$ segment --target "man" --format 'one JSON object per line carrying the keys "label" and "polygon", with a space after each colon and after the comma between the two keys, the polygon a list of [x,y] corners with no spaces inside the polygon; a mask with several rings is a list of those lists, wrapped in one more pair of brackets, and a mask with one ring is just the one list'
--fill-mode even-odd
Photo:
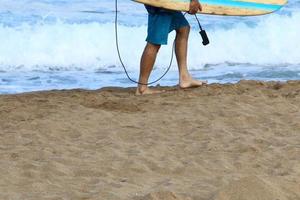
{"label": "man", "polygon": [[[139,82],[143,84],[138,84],[136,92],[137,95],[148,94],[161,93],[162,91],[151,89],[146,85],[142,85],[147,84],[151,72],[156,59],[156,57],[161,45],[167,44],[168,36],[169,32],[176,30],[175,48],[175,52],[179,71],[179,84],[180,88],[184,88],[197,87],[205,84],[205,82],[193,79],[189,73],[187,69],[187,47],[190,28],[189,24],[182,13],[178,11],[172,11],[164,9],[151,6],[146,6],[148,13],[148,35],[146,39],[147,43],[141,58],[140,67],[140,71]],[[191,14],[196,14],[198,10],[202,10],[201,4],[196,0],[191,0],[189,12]]]}

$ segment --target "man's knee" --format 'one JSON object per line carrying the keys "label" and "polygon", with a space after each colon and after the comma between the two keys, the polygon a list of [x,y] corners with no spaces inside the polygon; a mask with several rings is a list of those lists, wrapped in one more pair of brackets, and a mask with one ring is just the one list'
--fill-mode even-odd
{"label": "man's knee", "polygon": [[159,50],[161,46],[161,45],[150,43],[148,42],[146,46],[146,48],[148,51],[155,52],[157,53]]}
{"label": "man's knee", "polygon": [[176,30],[176,32],[177,36],[182,37],[186,37],[186,39],[189,35],[190,30],[190,26],[184,26],[186,27],[182,27]]}

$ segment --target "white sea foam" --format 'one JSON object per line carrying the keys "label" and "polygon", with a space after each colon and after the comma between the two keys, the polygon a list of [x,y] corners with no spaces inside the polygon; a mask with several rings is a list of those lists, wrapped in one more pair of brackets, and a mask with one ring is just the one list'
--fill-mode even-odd
{"label": "white sea foam", "polygon": [[[89,23],[68,23],[58,20],[53,23],[24,23],[20,26],[10,26],[0,25],[0,70],[6,71],[17,70],[48,70],[49,68],[66,69],[68,70],[73,69],[94,70],[98,69],[109,70],[121,70],[117,56],[115,46],[114,25],[110,23],[103,24],[95,22]],[[230,62],[231,63],[248,63],[260,65],[271,65],[300,64],[300,26],[298,26],[300,19],[300,12],[294,12],[290,15],[277,15],[275,14],[259,19],[255,25],[248,25],[242,22],[234,25],[229,28],[215,27],[207,30],[211,41],[210,45],[206,47],[202,46],[200,37],[197,32],[198,30],[194,29],[191,34],[189,50],[189,64],[192,69],[200,69],[207,64],[213,64]],[[146,29],[145,25],[137,27],[120,25],[119,28],[119,37],[122,56],[129,69],[136,70],[139,68],[139,59],[145,43]],[[172,39],[175,34],[171,34],[169,40],[169,46],[162,48],[158,58],[157,65],[158,68],[164,68],[169,63]]]}
{"label": "white sea foam", "polygon": [[[208,63],[221,63],[225,62],[238,63],[247,63],[259,65],[272,65],[295,64],[300,64],[300,40],[299,36],[300,32],[300,26],[296,26],[300,19],[300,12],[296,12],[289,16],[272,15],[265,17],[254,26],[247,26],[241,22],[228,29],[218,29],[209,31],[211,39],[211,46],[200,48],[197,52],[197,45],[191,44],[191,55],[192,67],[199,63],[203,64]],[[196,40],[194,35],[192,40]]]}

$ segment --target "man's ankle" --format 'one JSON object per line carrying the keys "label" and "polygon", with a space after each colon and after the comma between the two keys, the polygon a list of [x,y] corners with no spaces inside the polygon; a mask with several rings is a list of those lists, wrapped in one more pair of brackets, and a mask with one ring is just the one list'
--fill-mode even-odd
{"label": "man's ankle", "polygon": [[188,73],[184,73],[186,74],[180,74],[180,78],[179,76],[180,80],[181,81],[186,81],[190,79],[191,79],[191,75]]}
{"label": "man's ankle", "polygon": [[146,89],[147,91],[148,86],[146,85],[138,85],[137,89],[139,93],[143,93]]}

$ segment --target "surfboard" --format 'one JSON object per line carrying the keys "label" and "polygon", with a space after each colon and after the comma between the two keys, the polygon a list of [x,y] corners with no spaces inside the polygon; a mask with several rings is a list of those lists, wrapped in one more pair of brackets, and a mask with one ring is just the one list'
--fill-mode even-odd
{"label": "surfboard", "polygon": [[[198,13],[205,14],[218,15],[241,16],[253,16],[267,14],[274,12],[278,10],[287,3],[287,0],[199,0],[202,6],[202,11]],[[133,0],[133,1],[153,6],[172,10],[183,11],[189,11],[190,0]]]}

